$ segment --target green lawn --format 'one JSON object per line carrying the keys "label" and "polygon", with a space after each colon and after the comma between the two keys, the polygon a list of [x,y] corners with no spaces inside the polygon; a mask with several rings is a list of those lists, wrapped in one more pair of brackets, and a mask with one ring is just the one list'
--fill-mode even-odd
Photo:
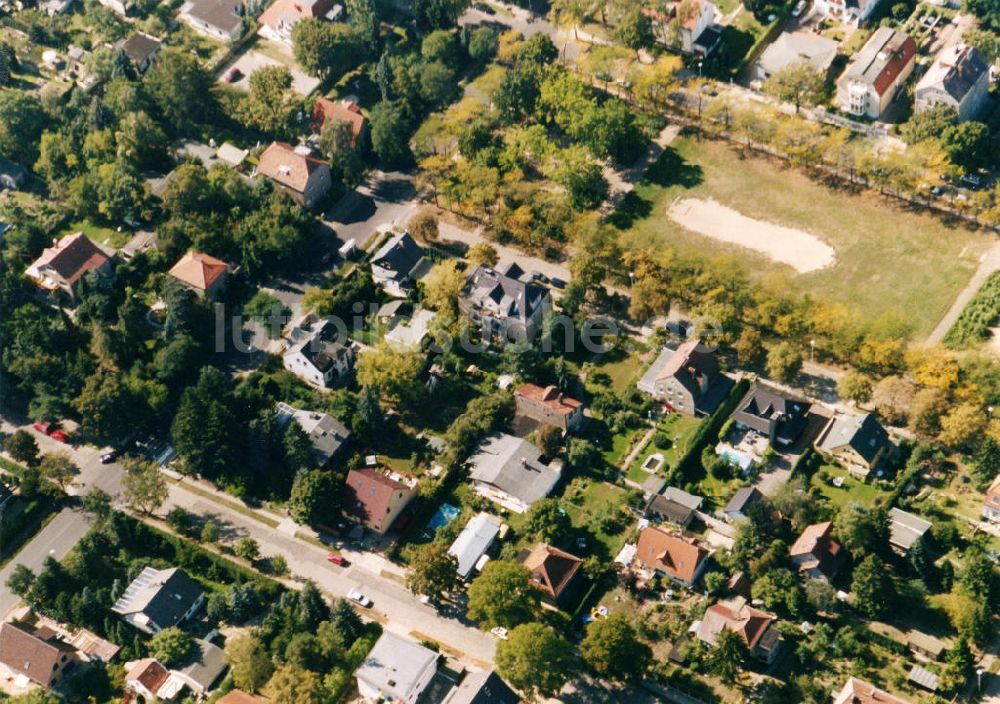
{"label": "green lawn", "polygon": [[[875,499],[881,492],[877,484],[872,480],[866,483],[850,476],[846,470],[836,465],[823,465],[812,478],[813,486],[817,487],[835,510],[839,510],[843,506],[850,502],[856,502],[869,507],[873,505]],[[844,477],[844,482],[841,487],[837,487],[832,484],[832,480],[837,477]],[[821,474],[828,475],[828,479],[821,478]]]}
{"label": "green lawn", "polygon": [[664,461],[658,473],[662,475],[677,463],[688,447],[688,442],[701,421],[695,418],[678,413],[671,413],[658,424],[657,430],[667,434],[672,442],[668,448],[659,448],[651,441],[631,464],[627,475],[629,479],[641,483],[651,476],[649,472],[642,469],[643,462],[652,454],[658,453],[663,455]]}
{"label": "green lawn", "polygon": [[[970,277],[991,240],[984,234],[958,225],[951,226],[930,215],[906,211],[875,194],[853,195],[824,186],[800,173],[763,158],[740,159],[739,151],[723,143],[680,137],[649,171],[625,206],[610,218],[622,231],[625,247],[649,250],[668,259],[672,247],[678,254],[705,257],[735,256],[759,281],[789,292],[843,303],[872,320],[888,317],[909,322],[913,334],[922,337],[929,333]],[[835,248],[837,260],[828,268],[804,274],[747,249],[688,231],[666,218],[665,211],[680,196],[712,199],[751,218],[808,231]]]}
{"label": "green lawn", "polygon": [[128,230],[117,231],[109,227],[98,225],[88,220],[79,220],[71,223],[64,228],[62,235],[83,232],[86,236],[97,244],[118,248],[124,246],[131,238],[133,233]]}
{"label": "green lawn", "polygon": [[604,558],[613,558],[624,543],[625,533],[631,524],[626,510],[628,499],[628,491],[607,482],[588,481],[585,487],[578,493],[574,485],[568,489],[561,503],[575,528],[582,529],[590,534],[589,543],[593,540],[603,546],[603,550],[593,544],[580,551],[584,555],[596,554]]}

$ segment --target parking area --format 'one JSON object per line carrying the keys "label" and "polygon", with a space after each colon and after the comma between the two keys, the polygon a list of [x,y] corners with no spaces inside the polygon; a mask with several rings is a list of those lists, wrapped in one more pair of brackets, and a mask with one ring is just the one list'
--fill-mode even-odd
{"label": "parking area", "polygon": [[[305,96],[311,93],[319,84],[319,79],[309,76],[291,62],[280,61],[255,49],[251,49],[238,57],[232,62],[224,67],[219,76],[218,82],[227,83],[243,90],[249,90],[249,77],[259,69],[268,66],[286,66],[292,74],[292,89],[301,96]],[[232,80],[226,80],[232,75]]]}

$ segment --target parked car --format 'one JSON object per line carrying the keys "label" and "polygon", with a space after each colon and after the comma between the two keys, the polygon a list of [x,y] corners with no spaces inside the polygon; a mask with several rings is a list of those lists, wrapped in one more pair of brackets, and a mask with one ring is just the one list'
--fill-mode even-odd
{"label": "parked car", "polygon": [[561,279],[562,278],[552,277],[550,280],[551,285],[558,289],[564,289],[567,284],[567,282]]}
{"label": "parked car", "polygon": [[330,552],[328,555],[327,560],[332,563],[339,566],[344,567],[348,566],[348,562],[346,558],[341,554],[336,552]]}
{"label": "parked car", "polygon": [[373,602],[356,588],[350,590],[347,594],[347,598],[365,608],[369,608],[372,606]]}
{"label": "parked car", "polygon": [[232,66],[226,73],[223,80],[227,83],[232,83],[237,81],[242,77],[242,73],[238,67]]}
{"label": "parked car", "polygon": [[792,17],[797,18],[802,15],[806,7],[806,0],[800,0],[795,6],[792,11]]}
{"label": "parked car", "polygon": [[496,14],[496,10],[495,10],[489,5],[483,2],[476,2],[472,4],[473,8],[485,14],[492,16]]}
{"label": "parked car", "polygon": [[508,640],[508,631],[506,628],[497,626],[491,629],[490,633],[499,639],[504,640]]}
{"label": "parked car", "polygon": [[530,275],[532,280],[536,282],[544,284],[549,282],[549,279],[543,274],[537,271],[533,271]]}
{"label": "parked car", "polygon": [[117,457],[117,451],[113,449],[107,452],[106,452],[100,456],[100,460],[101,464],[109,464],[113,462]]}

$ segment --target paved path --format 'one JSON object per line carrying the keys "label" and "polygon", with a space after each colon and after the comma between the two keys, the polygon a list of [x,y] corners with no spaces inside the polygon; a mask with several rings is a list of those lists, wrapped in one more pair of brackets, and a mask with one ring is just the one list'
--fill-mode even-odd
{"label": "paved path", "polygon": [[967,304],[990,275],[1000,269],[1000,243],[994,245],[982,255],[979,266],[968,283],[958,295],[952,305],[926,340],[926,346],[933,346],[941,343],[948,330],[952,327]]}
{"label": "paved path", "polygon": [[555,277],[569,282],[570,276],[569,269],[563,264],[551,262],[541,258],[527,254],[518,249],[489,240],[482,233],[482,227],[478,227],[472,231],[466,230],[442,220],[439,223],[439,240],[459,243],[469,247],[481,242],[485,242],[491,245],[497,252],[501,263],[514,261],[523,269],[528,272],[536,271],[550,278]]}

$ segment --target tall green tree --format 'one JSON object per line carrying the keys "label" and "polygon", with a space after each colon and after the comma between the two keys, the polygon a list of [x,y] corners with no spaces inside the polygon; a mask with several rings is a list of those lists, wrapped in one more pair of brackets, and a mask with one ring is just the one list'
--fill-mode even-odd
{"label": "tall green tree", "polygon": [[202,66],[196,57],[186,52],[166,51],[161,53],[155,65],[147,72],[144,81],[147,91],[163,117],[165,126],[174,134],[187,132],[195,125],[207,122],[217,109],[214,78]]}
{"label": "tall green tree", "polygon": [[331,519],[336,515],[339,503],[340,488],[337,476],[330,471],[318,470],[301,471],[295,475],[288,504],[289,512],[294,520],[302,524],[313,525]]}
{"label": "tall green tree", "polygon": [[532,620],[537,612],[539,601],[538,591],[529,582],[530,572],[519,563],[502,560],[494,560],[487,563],[481,573],[471,584],[468,591],[468,617],[479,622],[480,626],[487,629],[497,626],[510,628]]}
{"label": "tall green tree", "polygon": [[599,676],[619,680],[641,678],[652,661],[652,652],[648,645],[640,640],[637,631],[628,618],[619,611],[606,618],[593,621],[588,625],[586,634],[581,644],[581,652],[585,663]]}
{"label": "tall green tree", "polygon": [[125,503],[133,510],[146,515],[150,515],[160,508],[167,499],[169,492],[166,480],[155,462],[130,456],[121,458],[121,463],[125,471],[122,477],[122,492]]}
{"label": "tall green tree", "polygon": [[383,100],[375,105],[370,114],[370,131],[372,147],[376,155],[385,162],[395,162],[404,158],[409,152],[409,122],[405,114],[402,104],[398,101],[387,101]]}
{"label": "tall green tree", "polygon": [[498,642],[495,661],[498,671],[504,679],[531,699],[555,696],[569,679],[576,665],[570,644],[550,627],[537,623],[527,623],[514,628],[510,633],[508,639]]}
{"label": "tall green tree", "polygon": [[884,616],[888,611],[895,597],[895,590],[892,578],[885,563],[877,555],[868,555],[855,567],[852,584],[852,590],[854,594],[854,604],[857,609],[868,618],[876,619]]}
{"label": "tall green tree", "polygon": [[406,574],[407,587],[416,594],[423,594],[435,600],[442,594],[451,592],[459,586],[461,580],[458,574],[458,559],[449,552],[449,546],[446,542],[437,540],[420,549],[414,557]]}
{"label": "tall green tree", "polygon": [[739,681],[748,659],[748,649],[739,634],[732,630],[724,629],[718,635],[715,644],[709,652],[707,663],[710,672],[714,673],[725,683],[731,685]]}
{"label": "tall green tree", "polygon": [[795,107],[797,114],[803,105],[808,106],[816,105],[823,100],[825,91],[825,76],[807,61],[801,61],[789,65],[777,71],[763,83],[763,91],[780,101],[792,103]]}

